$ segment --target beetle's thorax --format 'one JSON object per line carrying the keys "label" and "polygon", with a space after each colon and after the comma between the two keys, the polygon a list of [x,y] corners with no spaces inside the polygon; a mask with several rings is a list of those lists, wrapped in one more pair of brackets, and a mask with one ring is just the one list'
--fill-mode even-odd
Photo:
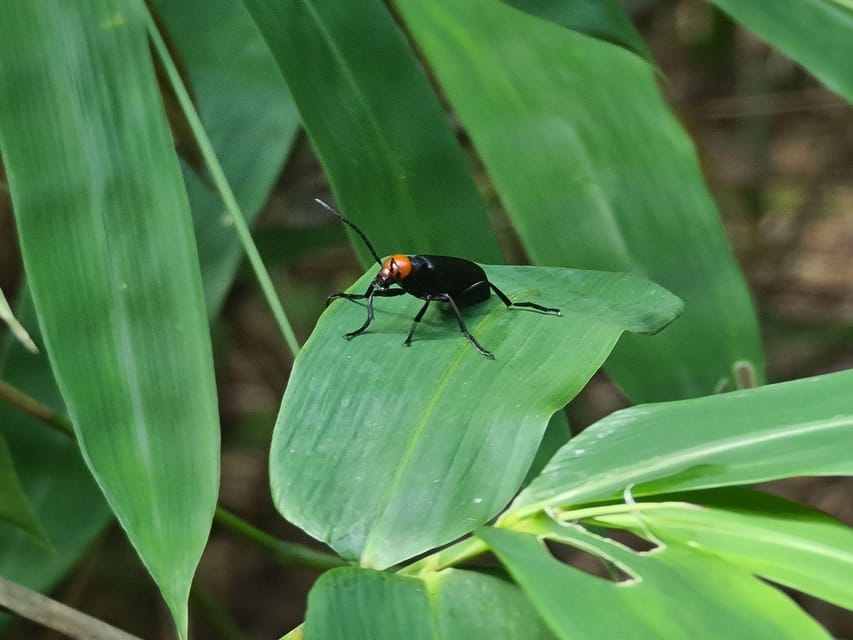
{"label": "beetle's thorax", "polygon": [[401,254],[394,254],[385,260],[376,279],[377,284],[384,288],[394,283],[399,283],[410,275],[412,271],[412,264],[409,256]]}

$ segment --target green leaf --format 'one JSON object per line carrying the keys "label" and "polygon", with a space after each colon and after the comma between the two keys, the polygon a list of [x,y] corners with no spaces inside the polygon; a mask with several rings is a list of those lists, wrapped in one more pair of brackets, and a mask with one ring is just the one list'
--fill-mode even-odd
{"label": "green leaf", "polygon": [[[638,553],[613,541],[595,535],[576,525],[562,525],[542,521],[536,527],[539,536],[502,529],[482,528],[476,532],[491,548],[529,597],[534,606],[560,638],[653,638],[678,640],[688,638],[716,640],[720,638],[781,640],[829,639],[829,635],[784,595],[757,579],[725,562],[676,545],[669,545],[649,553]],[[619,583],[590,575],[560,562],[552,557],[538,536],[574,546],[615,564],[630,577],[627,581]]]}
{"label": "green leaf", "polygon": [[848,0],[785,0],[781,2],[767,3],[751,0],[708,0],[729,14],[737,21],[801,64],[832,90],[853,102],[853,69],[850,64],[850,43],[853,38],[853,4]]}
{"label": "green leaf", "polygon": [[159,96],[147,44],[144,8],[140,2],[92,1],[72,5],[16,3],[5,13],[4,36],[0,42],[0,141],[9,179],[23,259],[52,366],[75,427],[83,454],[112,508],[162,592],[182,637],[187,636],[187,600],[190,582],[209,532],[218,489],[218,422],[210,343],[204,313],[204,301],[187,200]]}
{"label": "green leaf", "polygon": [[[337,0],[246,0],[246,5],[273,51],[299,110],[306,131],[320,159],[344,212],[362,225],[380,253],[403,251],[408,253],[456,255],[484,262],[500,262],[502,257],[465,158],[453,136],[437,98],[404,35],[380,0],[341,2]],[[355,244],[366,265],[372,261],[359,241]],[[327,215],[318,207],[318,216]]]}
{"label": "green leaf", "polygon": [[[671,507],[644,511],[640,517],[634,514],[602,517],[596,519],[602,522],[631,529],[641,537],[647,529],[664,542],[675,542],[722,557],[756,575],[853,610],[853,593],[849,579],[853,572],[853,529],[823,513],[774,496],[743,489],[721,490],[676,494],[664,497],[664,501],[677,500]],[[640,520],[645,528],[637,526]]]}
{"label": "green leaf", "polygon": [[23,531],[44,544],[48,541],[40,523],[21,485],[6,441],[0,433],[0,531],[4,529],[3,524]]}
{"label": "green leaf", "polygon": [[[54,585],[58,578],[66,573],[111,519],[111,512],[87,467],[74,440],[5,404],[0,402],[0,433],[7,441],[25,492],[29,496],[51,546],[45,546],[31,536],[11,527],[0,526],[0,576],[43,592]],[[62,399],[54,381],[46,353],[30,354],[18,343],[9,340],[0,367],[3,379],[37,400],[59,412],[63,409]],[[17,308],[18,316],[24,324],[33,328],[33,339],[41,345],[42,341],[30,295],[22,293]],[[0,615],[0,626],[6,621]]]}
{"label": "green leaf", "polygon": [[502,0],[507,4],[538,17],[623,47],[651,61],[651,54],[642,38],[633,25],[618,0]]}
{"label": "green leaf", "polygon": [[580,504],[619,497],[626,488],[635,496],[757,482],[793,476],[853,474],[853,396],[853,370],[710,397],[635,407],[614,413],[585,430],[558,453],[539,476],[517,498],[510,509],[515,516],[545,508]]}
{"label": "green leaf", "polygon": [[[274,501],[284,517],[348,558],[359,558],[364,566],[384,568],[464,534],[494,515],[516,492],[533,459],[550,416],[576,394],[605,359],[622,331],[655,332],[672,320],[680,310],[680,301],[658,286],[632,275],[547,268],[486,266],[488,277],[514,301],[529,300],[563,309],[563,317],[504,307],[496,297],[464,312],[468,328],[486,348],[493,348],[497,360],[484,359],[461,335],[454,318],[431,309],[420,326],[410,349],[401,346],[411,321],[424,302],[411,296],[376,300],[376,319],[368,333],[347,342],[341,335],[358,327],[365,319],[365,307],[341,299],[329,306],[297,359],[281,407],[271,445],[270,470]],[[367,272],[350,290],[362,292],[376,274]]]}
{"label": "green leaf", "polygon": [[305,628],[305,640],[400,640],[435,640],[461,638],[468,640],[545,640],[553,637],[517,586],[500,577],[469,571],[448,570],[427,576],[424,580],[357,568],[340,568],[326,573],[319,579],[310,593]]}
{"label": "green leaf", "polygon": [[[187,70],[205,129],[248,223],[255,219],[275,182],[298,129],[298,115],[273,57],[241,0],[155,0],[159,13],[175,43]],[[244,252],[229,218],[225,215],[221,198],[185,166],[185,179],[192,208],[209,317],[215,317],[232,282]]]}
{"label": "green leaf", "polygon": [[655,72],[646,62],[622,48],[545,22],[493,0],[463,0],[431,3],[418,0],[394,0],[397,7],[477,149],[530,256],[536,264],[634,272],[661,284],[685,300],[685,313],[681,320],[652,340],[627,336],[608,361],[608,371],[634,403],[711,394],[724,380],[733,389],[732,366],[739,361],[751,362],[761,381],[763,362],[757,323],[743,278],[733,259],[714,204],[704,183],[692,143],[667,107],[656,85]]}

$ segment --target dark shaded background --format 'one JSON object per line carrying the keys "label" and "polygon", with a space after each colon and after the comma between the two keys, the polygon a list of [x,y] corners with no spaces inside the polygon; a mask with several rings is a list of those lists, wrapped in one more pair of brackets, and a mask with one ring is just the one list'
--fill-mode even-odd
{"label": "dark shaded background", "polygon": [[[739,261],[751,286],[763,326],[770,381],[775,382],[853,367],[853,115],[852,108],[793,63],[699,0],[627,2],[662,71],[661,88],[693,137]],[[239,277],[213,330],[223,431],[221,503],[260,528],[282,538],[309,542],[277,515],[268,496],[267,457],[272,426],[292,361],[251,275],[244,270]],[[328,293],[343,289],[362,272],[335,221],[317,214],[313,197],[326,197],[328,186],[304,136],[300,138],[257,228],[256,237],[301,341],[307,337]],[[316,575],[310,571],[280,566],[268,553],[216,525],[201,564],[190,606],[194,638],[277,638],[302,620],[306,594]],[[114,525],[55,593],[60,600],[145,638],[172,637],[172,623],[153,585],[118,527]],[[768,490],[817,507],[853,526],[853,479],[820,478],[773,483]],[[568,410],[575,430],[625,405],[622,397],[603,375],[597,375]],[[14,296],[21,271],[7,191],[0,185],[0,288]],[[853,637],[853,613],[795,594],[792,595],[836,637]],[[13,639],[60,637],[23,622],[2,636]],[[486,191],[497,229],[507,231],[496,194]],[[505,233],[504,244],[512,252],[513,238]]]}

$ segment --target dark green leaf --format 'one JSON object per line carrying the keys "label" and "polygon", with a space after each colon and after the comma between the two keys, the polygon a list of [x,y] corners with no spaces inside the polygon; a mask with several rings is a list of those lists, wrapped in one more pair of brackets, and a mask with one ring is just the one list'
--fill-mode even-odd
{"label": "dark green leaf", "polygon": [[628,51],[534,18],[497,1],[477,0],[431,3],[418,0],[394,1],[479,152],[532,260],[537,264],[638,273],[668,288],[686,302],[682,319],[653,339],[625,336],[608,362],[608,371],[634,403],[710,394],[723,382],[733,389],[732,366],[741,360],[752,363],[760,383],[763,376],[763,359],[756,319],[743,278],[731,254],[716,209],[703,180],[692,143],[664,103],[649,65]]}
{"label": "dark green leaf", "polygon": [[621,46],[651,61],[651,55],[644,41],[631,22],[618,0],[502,0],[508,4],[528,13],[563,26]]}
{"label": "dark green leaf", "polygon": [[769,3],[752,0],[710,0],[743,25],[800,63],[831,89],[853,103],[853,68],[850,63],[850,44],[853,39],[853,4],[848,0],[787,0],[780,2]]}
{"label": "dark green leaf", "polygon": [[[248,223],[254,220],[268,196],[297,132],[298,115],[273,57],[244,6],[240,0],[156,0],[160,15],[174,40],[186,68],[205,129]],[[185,175],[194,221],[209,316],[214,318],[232,281],[243,252],[237,235],[218,195],[187,168]]]}
{"label": "dark green leaf", "polygon": [[[307,132],[345,213],[362,225],[380,253],[402,252],[456,255],[484,262],[499,262],[502,258],[468,167],[436,97],[409,44],[381,1],[340,2],[336,0],[246,0],[246,4],[273,52],[289,86]],[[372,261],[358,240],[357,247],[366,264]],[[328,215],[318,208],[317,216]]]}

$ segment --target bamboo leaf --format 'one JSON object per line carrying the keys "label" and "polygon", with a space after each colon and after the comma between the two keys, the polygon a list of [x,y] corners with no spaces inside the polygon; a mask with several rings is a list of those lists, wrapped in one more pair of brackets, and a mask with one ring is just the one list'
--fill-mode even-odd
{"label": "bamboo leaf", "polygon": [[710,397],[635,407],[614,413],[585,430],[559,451],[539,476],[518,496],[510,510],[515,516],[550,507],[558,507],[620,497],[627,487],[636,496],[758,482],[792,476],[853,474],[853,458],[848,454],[853,448],[853,370]]}
{"label": "bamboo leaf", "polygon": [[[563,309],[562,318],[504,306],[495,297],[464,312],[469,329],[486,348],[494,348],[495,360],[484,359],[460,334],[454,318],[434,312],[424,317],[411,348],[400,347],[413,318],[423,302],[410,296],[376,301],[376,319],[369,332],[348,342],[341,335],[358,327],[366,316],[364,307],[341,299],[329,306],[297,359],[281,407],[271,445],[270,474],[275,504],[284,517],[348,558],[359,558],[363,566],[384,568],[464,534],[496,514],[519,487],[535,455],[550,416],[574,396],[604,360],[622,331],[657,332],[680,311],[680,301],[658,286],[631,275],[548,268],[490,266],[486,273],[513,301],[529,300]],[[361,293],[375,274],[372,270],[351,288]]]}
{"label": "bamboo leaf", "polygon": [[651,61],[651,54],[642,38],[633,25],[618,0],[502,0],[511,6],[541,18],[580,32],[621,46]]}
{"label": "bamboo leaf", "polygon": [[186,197],[158,94],[146,38],[142,3],[92,0],[73,5],[14,3],[6,13],[5,33],[0,45],[0,143],[6,164],[24,263],[54,372],[71,415],[86,462],[170,607],[181,637],[186,637],[188,588],[210,528],[218,485],[218,423],[212,365],[197,258]]}
{"label": "bamboo leaf", "polygon": [[853,33],[853,4],[847,0],[786,0],[769,4],[754,0],[710,0],[744,26],[800,63],[831,89],[853,103],[853,72],[849,60],[849,49]]}
{"label": "bamboo leaf", "polygon": [[[297,133],[299,122],[298,115],[274,59],[241,0],[183,0],[179,2],[156,0],[155,4],[186,69],[205,129],[248,223],[255,219],[274,184]],[[233,280],[243,253],[238,237],[224,211],[220,196],[185,165],[184,174],[193,215],[209,317],[215,317]]]}
{"label": "bamboo leaf", "polygon": [[441,3],[395,0],[398,10],[475,145],[533,262],[542,265],[634,272],[661,284],[685,301],[685,313],[681,320],[651,340],[626,336],[608,360],[607,370],[634,403],[711,394],[723,384],[735,389],[732,368],[737,362],[749,362],[759,382],[763,379],[763,359],[756,317],[742,276],[733,259],[714,204],[703,181],[691,141],[666,106],[657,87],[654,70],[645,61],[626,50],[533,17],[494,0],[463,0]]}
{"label": "bamboo leaf", "polygon": [[[454,138],[439,102],[404,35],[380,0],[363,0],[357,3],[332,0],[246,0],[246,5],[273,52],[298,107],[302,122],[344,212],[363,226],[380,252],[399,251],[454,255],[485,262],[500,262],[502,257],[466,161]],[[372,261],[360,242],[356,246],[366,265]]]}
{"label": "bamboo leaf", "polygon": [[637,516],[608,516],[597,519],[603,522],[628,528],[641,536],[650,531],[660,540],[688,545],[693,549],[717,555],[749,572],[774,582],[853,610],[853,591],[848,577],[853,574],[853,529],[822,512],[770,495],[743,489],[720,490],[685,493],[661,497],[663,501],[678,500],[666,508],[644,511],[642,517],[643,527],[638,527]]}
{"label": "bamboo leaf", "polygon": [[[577,526],[542,522],[536,528],[538,535],[484,527],[476,532],[491,548],[526,593],[553,631],[561,638],[654,638],[678,640],[684,638],[716,640],[721,637],[748,640],[779,640],[829,639],[829,635],[783,594],[750,575],[724,562],[677,545],[668,545],[651,553],[637,553],[615,542],[595,535]],[[619,583],[589,575],[554,558],[541,542],[540,536],[576,547],[615,564],[630,577]]]}
{"label": "bamboo leaf", "polygon": [[441,640],[447,638],[464,638],[468,640],[547,640],[553,637],[519,589],[509,581],[497,576],[470,571],[448,570],[419,579],[357,568],[341,568],[325,573],[310,592],[305,628],[305,640],[396,640],[403,638],[414,640]]}

